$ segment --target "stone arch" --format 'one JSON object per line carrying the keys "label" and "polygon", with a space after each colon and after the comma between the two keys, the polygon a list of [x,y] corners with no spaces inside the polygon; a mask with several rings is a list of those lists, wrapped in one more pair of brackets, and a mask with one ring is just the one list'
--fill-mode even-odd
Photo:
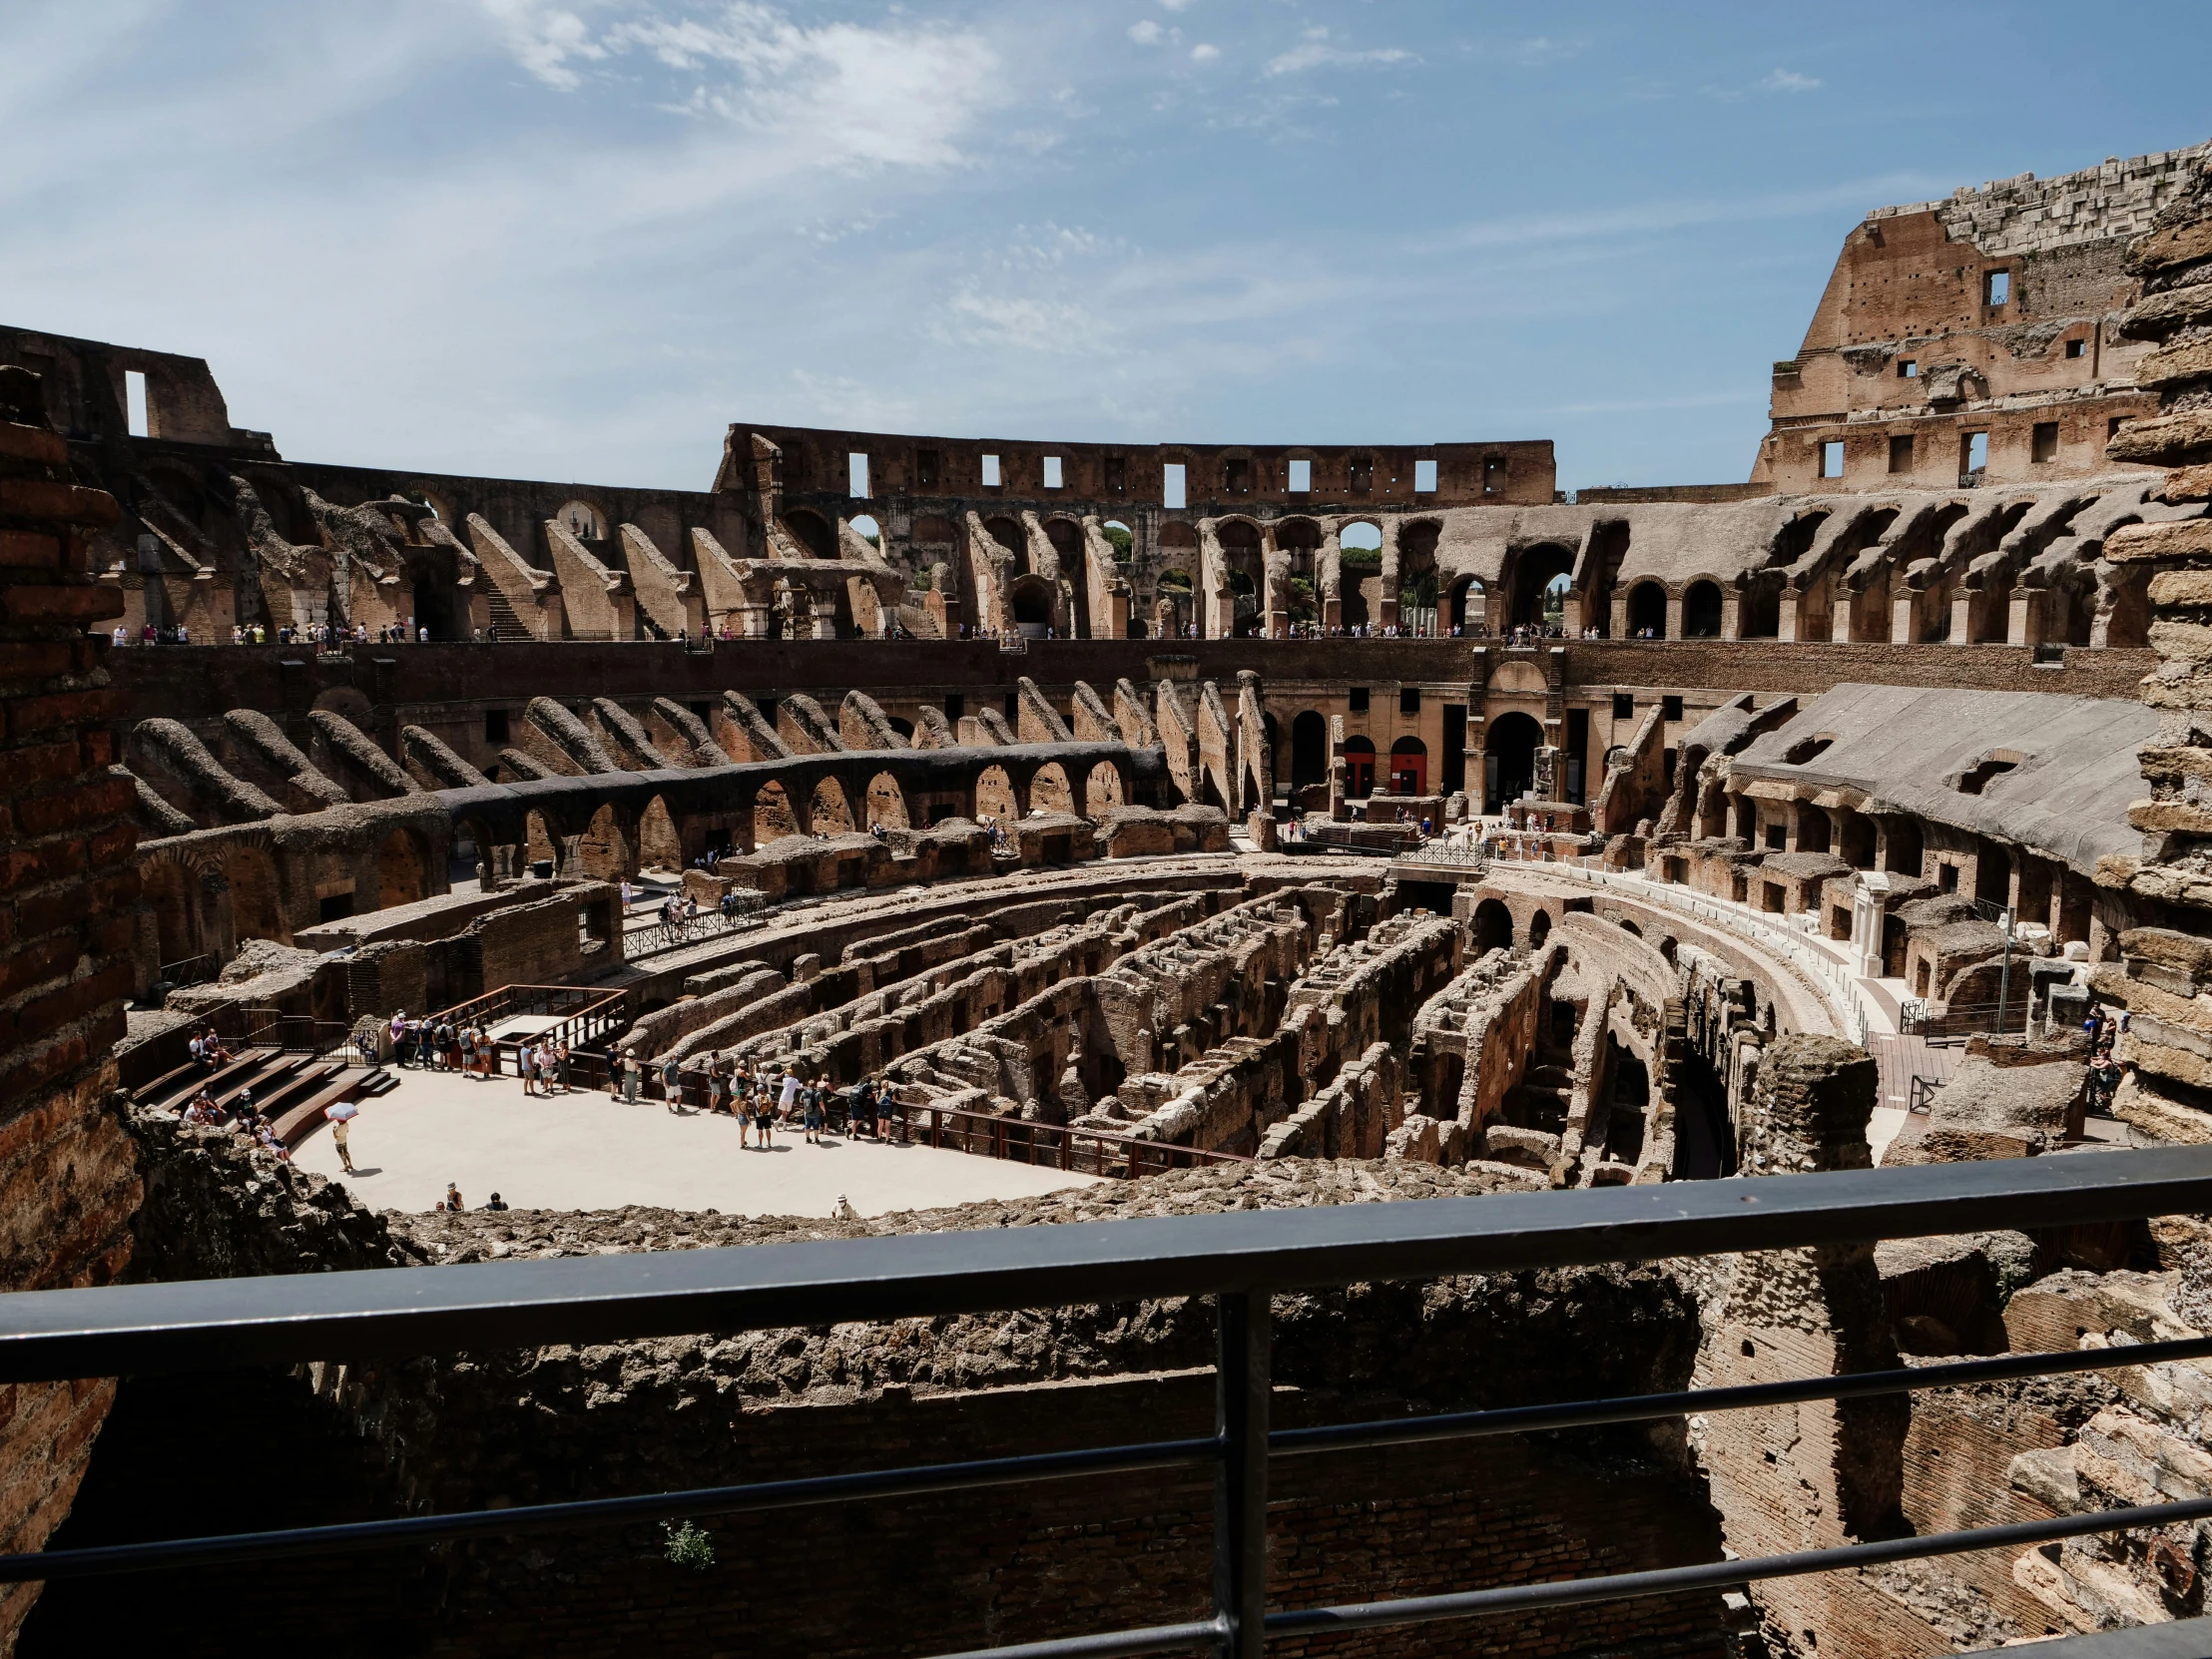
{"label": "stone arch", "polygon": [[1372,795],[1376,779],[1376,752],[1372,741],[1362,735],[1346,739],[1344,760],[1346,773],[1345,790],[1349,799],[1363,798]]}
{"label": "stone arch", "polygon": [[498,834],[486,821],[476,818],[462,818],[454,822],[448,845],[448,890],[463,882],[475,882],[478,878],[478,870],[481,865],[487,878],[499,875],[495,848],[498,844]]}
{"label": "stone arch", "polygon": [[203,953],[197,871],[187,863],[173,857],[159,856],[146,859],[142,867],[142,896],[155,920],[158,958],[161,965],[172,964]]}
{"label": "stone arch", "polygon": [[1314,554],[1318,553],[1323,537],[1321,525],[1314,518],[1299,516],[1279,520],[1274,527],[1277,546],[1291,556],[1294,572],[1311,573]]}
{"label": "stone arch", "polygon": [[1028,573],[1031,568],[1025,527],[1015,518],[1002,514],[984,519],[984,529],[1013,556],[1015,573]]}
{"label": "stone arch", "polygon": [[1489,897],[1478,901],[1471,919],[1473,949],[1478,956],[1494,949],[1509,949],[1512,943],[1513,921],[1508,907],[1499,898]]}
{"label": "stone arch", "polygon": [[1534,911],[1529,920],[1527,932],[1529,946],[1532,950],[1541,948],[1545,942],[1552,927],[1552,919],[1547,909],[1539,908]]}
{"label": "stone arch", "polygon": [[1062,560],[1061,568],[1064,574],[1080,564],[1083,550],[1083,535],[1080,522],[1064,515],[1042,519],[1043,532]]}
{"label": "stone arch", "polygon": [[258,839],[238,839],[225,847],[221,864],[232,894],[233,933],[238,938],[267,938],[289,944],[292,934],[285,902],[280,869],[269,845]]}
{"label": "stone arch", "polygon": [[1020,816],[1020,804],[1013,780],[1004,767],[994,764],[984,768],[977,776],[975,784],[975,806],[978,819],[990,819],[1009,825]]}
{"label": "stone arch", "polygon": [[830,525],[820,514],[801,508],[786,511],[783,516],[785,525],[810,554],[817,558],[831,559],[836,557],[836,544]]}
{"label": "stone arch", "polygon": [[908,829],[913,827],[912,813],[904,789],[897,779],[887,772],[876,774],[869,782],[866,793],[866,810],[869,828]]}
{"label": "stone arch", "polygon": [[841,783],[835,777],[826,776],[818,781],[812,793],[809,811],[811,825],[815,830],[830,834],[850,832],[856,829],[850,805]]}
{"label": "stone arch", "polygon": [[1683,607],[1682,637],[1686,639],[1717,639],[1721,635],[1724,609],[1722,591],[1718,583],[1709,578],[1700,578],[1689,585],[1684,594]]}
{"label": "stone arch", "polygon": [[1391,793],[1403,796],[1419,796],[1427,793],[1427,753],[1425,743],[1417,737],[1407,736],[1394,741],[1390,754],[1390,771]]}
{"label": "stone arch", "polygon": [[1667,599],[1664,587],[1655,580],[1647,579],[1637,582],[1630,590],[1627,601],[1627,630],[1630,638],[1649,637],[1653,639],[1665,639]]}
{"label": "stone arch", "polygon": [[1092,765],[1085,776],[1083,815],[1094,819],[1103,813],[1127,804],[1126,790],[1120,767],[1113,761],[1099,761]]}
{"label": "stone arch", "polygon": [[771,779],[760,788],[752,806],[752,833],[754,845],[758,847],[776,839],[806,832],[807,826],[795,809],[791,796],[780,781]]}
{"label": "stone arch", "polygon": [[657,795],[648,802],[639,819],[637,850],[641,864],[681,871],[686,862],[681,832],[664,797]]}
{"label": "stone arch", "polygon": [[1534,718],[1520,711],[1509,711],[1488,722],[1484,734],[1487,777],[1484,784],[1488,810],[1495,811],[1532,788],[1535,778],[1535,752],[1542,742],[1542,729]]}
{"label": "stone arch", "polygon": [[1010,614],[1017,628],[1033,637],[1040,636],[1052,623],[1054,594],[1051,586],[1040,576],[1026,573],[1011,584],[1008,596]]}
{"label": "stone arch", "polygon": [[1048,762],[1030,775],[1029,798],[1032,809],[1071,814],[1076,810],[1072,789],[1065,769],[1058,762]]}
{"label": "stone arch", "polygon": [[552,815],[539,810],[532,810],[526,814],[523,842],[525,860],[533,865],[546,864],[548,874],[559,872],[563,854],[562,827]]}
{"label": "stone arch", "polygon": [[1329,759],[1329,736],[1327,719],[1319,711],[1308,709],[1297,714],[1292,721],[1290,779],[1294,789],[1327,782]]}
{"label": "stone arch", "polygon": [[428,896],[430,885],[427,850],[419,833],[410,828],[402,826],[393,829],[383,837],[377,852],[377,909],[415,902]]}
{"label": "stone arch", "polygon": [[1487,619],[1487,595],[1485,585],[1475,576],[1465,576],[1454,581],[1447,591],[1447,602],[1442,618],[1444,626],[1456,630],[1479,626]]}
{"label": "stone arch", "polygon": [[1505,581],[1508,602],[1506,624],[1513,627],[1540,627],[1545,624],[1547,598],[1562,577],[1571,580],[1574,552],[1560,543],[1545,542],[1513,552]]}
{"label": "stone arch", "polygon": [[617,880],[637,873],[638,865],[635,829],[626,823],[620,812],[612,802],[600,806],[577,842],[576,859],[579,873],[601,880]]}
{"label": "stone arch", "polygon": [[556,523],[580,540],[606,540],[609,534],[610,519],[604,511],[592,503],[579,499],[570,499],[562,504],[552,516]]}

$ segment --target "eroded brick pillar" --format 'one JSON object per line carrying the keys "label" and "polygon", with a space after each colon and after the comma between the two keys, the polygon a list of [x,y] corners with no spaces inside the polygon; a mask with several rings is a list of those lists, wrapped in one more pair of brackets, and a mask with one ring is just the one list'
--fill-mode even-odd
{"label": "eroded brick pillar", "polygon": [[[133,1146],[108,1098],[117,1084],[112,1048],[124,1032],[123,1000],[131,987],[130,937],[138,889],[129,786],[110,775],[122,694],[111,689],[101,663],[108,643],[86,632],[121,612],[121,593],[97,586],[88,567],[91,535],[118,517],[112,497],[72,483],[64,441],[48,423],[37,376],[0,366],[0,1290],[11,1292],[107,1283],[125,1266],[140,1189]],[[112,1379],[0,1388],[0,1551],[36,1551],[68,1511],[115,1388]],[[10,1653],[38,1587],[19,1584],[0,1594],[0,1654]]]}
{"label": "eroded brick pillar", "polygon": [[[1731,1549],[1746,1557],[1828,1547],[1901,1533],[1902,1452],[1911,1407],[1900,1395],[1717,1412],[1695,1422],[1695,1440]],[[1696,1384],[1715,1387],[1896,1368],[1900,1363],[1871,1243],[1758,1253],[1715,1260]],[[1744,1177],[1869,1168],[1868,1126],[1878,1087],[1877,1064],[1863,1049],[1828,1035],[1791,1034],[1768,1046],[1742,1109],[1739,1169]],[[1774,1581],[1753,1590],[1770,1632],[1787,1651],[1862,1655],[1913,1651],[1872,1635],[1890,1628],[1912,1632],[1912,1617],[1849,1573]]]}

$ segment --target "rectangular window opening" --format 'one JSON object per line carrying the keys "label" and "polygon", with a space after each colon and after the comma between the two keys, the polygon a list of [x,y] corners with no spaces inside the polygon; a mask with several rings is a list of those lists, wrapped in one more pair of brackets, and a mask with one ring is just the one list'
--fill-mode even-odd
{"label": "rectangular window opening", "polygon": [[1414,479],[1413,486],[1415,493],[1434,493],[1438,486],[1438,473],[1437,462],[1433,459],[1416,459],[1414,465]]}
{"label": "rectangular window opening", "polygon": [[1826,479],[1839,479],[1843,476],[1845,444],[1841,439],[1821,442],[1819,457],[1819,477]]}
{"label": "rectangular window opening", "polygon": [[1163,505],[1170,508],[1183,508],[1186,504],[1186,469],[1183,463],[1168,463],[1163,466]]}
{"label": "rectangular window opening", "polygon": [[505,709],[491,709],[484,712],[484,739],[489,744],[505,746],[510,740],[509,715]]}
{"label": "rectangular window opening", "polygon": [[1635,710],[1634,696],[1629,693],[1614,693],[1612,697],[1612,718],[1617,721],[1632,720]]}
{"label": "rectangular window opening", "polygon": [[1962,434],[1960,442],[1960,473],[1962,482],[1971,482],[1984,472],[1987,463],[1988,434],[1985,430]]}
{"label": "rectangular window opening", "polygon": [[1292,459],[1289,463],[1289,479],[1288,488],[1291,493],[1310,493],[1312,488],[1312,463],[1310,459]]}
{"label": "rectangular window opening", "polygon": [[1045,456],[1042,461],[1043,487],[1047,489],[1058,489],[1063,487],[1062,460],[1060,456]]}
{"label": "rectangular window opening", "polygon": [[143,371],[125,370],[128,429],[130,436],[145,437],[150,436],[150,423],[146,376]]}
{"label": "rectangular window opening", "polygon": [[1769,850],[1785,850],[1787,842],[1787,830],[1785,826],[1779,823],[1767,825],[1765,831],[1765,843]]}
{"label": "rectangular window opening", "polygon": [[1894,474],[1911,472],[1913,468],[1915,441],[1913,435],[1897,435],[1889,438],[1889,471]]}
{"label": "rectangular window opening", "polygon": [[981,458],[981,482],[984,487],[994,488],[1000,486],[1001,481],[999,456],[995,454],[983,454]]}
{"label": "rectangular window opening", "polygon": [[1368,688],[1362,687],[1348,688],[1348,709],[1350,713],[1361,714],[1368,713],[1370,708],[1370,693]]}
{"label": "rectangular window opening", "polygon": [[2059,440],[2058,422],[2040,422],[2034,424],[2031,431],[2031,460],[2035,463],[2046,463],[2054,461],[2057,457]]}
{"label": "rectangular window opening", "polygon": [[1004,719],[1011,725],[1017,724],[1019,716],[1019,692],[1008,692],[1002,696],[1002,711]]}
{"label": "rectangular window opening", "polygon": [[944,696],[944,712],[948,720],[956,722],[964,717],[964,693],[952,692]]}
{"label": "rectangular window opening", "polygon": [[2087,340],[2080,338],[2066,340],[2064,347],[2064,356],[2069,359],[2077,359],[2083,357],[2086,353]]}
{"label": "rectangular window opening", "polygon": [[1404,687],[1399,691],[1399,714],[1404,715],[1418,715],[1421,707],[1421,694],[1418,687]]}
{"label": "rectangular window opening", "polygon": [[2007,303],[2010,295],[2009,271],[2000,270],[1985,273],[1985,301],[1988,305],[1995,306]]}
{"label": "rectangular window opening", "polygon": [[865,452],[849,452],[848,457],[848,478],[850,495],[855,498],[865,498],[869,495],[868,457]]}
{"label": "rectangular window opening", "polygon": [[1684,717],[1684,701],[1681,695],[1667,695],[1662,697],[1662,719],[1667,722],[1680,722]]}
{"label": "rectangular window opening", "polygon": [[1918,364],[1916,359],[1900,359],[1897,365],[1897,373],[1900,378],[1918,378]]}

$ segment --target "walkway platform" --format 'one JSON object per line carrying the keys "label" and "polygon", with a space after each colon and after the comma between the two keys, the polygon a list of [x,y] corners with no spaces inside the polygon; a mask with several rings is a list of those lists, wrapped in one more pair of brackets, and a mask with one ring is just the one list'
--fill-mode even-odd
{"label": "walkway platform", "polygon": [[480,1208],[494,1189],[515,1209],[610,1209],[632,1204],[731,1214],[833,1215],[840,1195],[862,1216],[1027,1196],[1089,1184],[1097,1178],[923,1146],[896,1146],[830,1136],[827,1146],[808,1145],[800,1129],[777,1133],[770,1152],[741,1147],[737,1122],[727,1116],[671,1111],[660,1101],[630,1105],[605,1093],[579,1091],[547,1098],[524,1095],[513,1077],[479,1082],[449,1073],[404,1070],[397,1090],[362,1104],[348,1143],[359,1175],[344,1175],[325,1124],[293,1151],[295,1165],[342,1182],[371,1209],[430,1211],[454,1182],[470,1209]]}

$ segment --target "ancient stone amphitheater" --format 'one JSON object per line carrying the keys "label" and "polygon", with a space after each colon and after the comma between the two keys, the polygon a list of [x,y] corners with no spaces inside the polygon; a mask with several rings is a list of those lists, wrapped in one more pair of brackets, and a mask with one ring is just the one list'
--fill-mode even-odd
{"label": "ancient stone amphitheater", "polygon": [[[1748,483],[1558,494],[1549,442],[1152,448],[732,426],[713,487],[695,494],[302,464],[236,426],[203,361],[0,329],[0,598],[8,812],[0,970],[4,1177],[7,1550],[15,1650],[468,1654],[1260,1651],[1283,1651],[1906,1657],[2196,1619],[2212,1562],[2212,189],[2205,146],[1870,215],[1795,358],[1774,365],[1774,425]],[[493,1029],[502,1086],[536,1038],[568,1042],[573,1121],[609,1163],[656,1118],[705,1137],[732,1070],[826,1079],[832,1137],[866,1082],[907,1198],[687,1208],[648,1171],[618,1209],[371,1207],[331,1160],[332,1110],[386,1113],[442,1084],[393,1052],[398,1012]],[[668,1271],[827,1287],[726,1326],[572,1324],[445,1326],[443,1346],[209,1347],[79,1377],[32,1341],[112,1299],[219,1286],[226,1328],[317,1318],[312,1298],[441,1296],[504,1263],[599,1264],[713,1251]],[[1053,1306],[943,1289],[970,1234],[1072,1273],[1127,1250],[1295,1252],[1325,1207],[1366,1206],[1331,1238],[1430,1241],[1438,1268],[1084,1280]],[[1185,1449],[1043,1482],[639,1507],[593,1524],[489,1524],[505,1510],[1168,1441]],[[486,1524],[344,1549],[240,1545],[102,1577],[85,1550],[472,1513]],[[1230,1303],[1258,1303],[1262,1483],[1234,1502],[1204,1457],[1234,1462]],[[1688,1402],[1348,1442],[1330,1426],[1688,1391]],[[1607,1599],[1495,1599],[1386,1629],[1344,1608],[1656,1572]],[[1797,1234],[1695,1231],[1724,1207],[1813,1214]],[[1914,1237],[1818,1216],[1821,1196],[1915,1220]],[[1875,1390],[1837,1379],[2055,1354]],[[419,1114],[426,1158],[471,1106]],[[1841,1551],[1794,1575],[1753,1569],[1791,1551]],[[933,1203],[943,1169],[998,1197]]]}

